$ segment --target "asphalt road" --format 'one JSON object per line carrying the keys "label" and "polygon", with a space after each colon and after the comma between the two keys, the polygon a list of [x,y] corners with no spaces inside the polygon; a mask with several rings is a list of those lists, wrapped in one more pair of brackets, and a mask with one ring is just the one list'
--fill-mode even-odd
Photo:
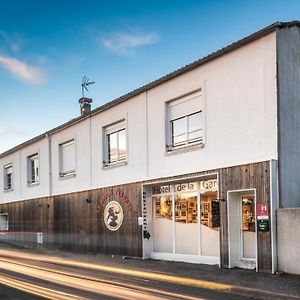
{"label": "asphalt road", "polygon": [[7,300],[15,300],[19,299],[30,300],[38,300],[45,299],[40,297],[32,295],[33,294],[23,292],[19,290],[12,288],[9,287],[5,285],[0,284],[0,299]]}
{"label": "asphalt road", "polygon": [[0,299],[43,299],[37,295],[43,296],[43,298],[62,300],[77,299],[140,299],[144,300],[169,299],[182,299],[189,300],[200,299],[207,300],[211,299],[234,300],[239,300],[246,299],[245,296],[239,296],[231,294],[228,292],[218,292],[214,290],[200,288],[193,286],[169,282],[153,279],[146,279],[138,276],[108,272],[81,267],[66,266],[63,262],[48,262],[25,258],[14,258],[6,256],[0,256],[0,282],[6,282],[9,286],[17,287],[35,294],[35,296],[1,285]]}

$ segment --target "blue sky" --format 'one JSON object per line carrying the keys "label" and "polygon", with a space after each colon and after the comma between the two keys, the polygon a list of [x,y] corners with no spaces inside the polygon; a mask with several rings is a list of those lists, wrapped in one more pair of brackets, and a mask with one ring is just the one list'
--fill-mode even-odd
{"label": "blue sky", "polygon": [[245,1],[214,1],[170,0],[132,1],[55,0],[49,1],[21,0],[1,1],[0,18],[0,86],[1,90],[0,103],[0,153],[20,143],[79,115],[79,107],[78,100],[81,96],[81,81],[84,75],[97,82],[86,96],[94,98],[93,108],[101,105],[214,51],[277,21],[300,20],[300,0],[280,1],[275,0]]}

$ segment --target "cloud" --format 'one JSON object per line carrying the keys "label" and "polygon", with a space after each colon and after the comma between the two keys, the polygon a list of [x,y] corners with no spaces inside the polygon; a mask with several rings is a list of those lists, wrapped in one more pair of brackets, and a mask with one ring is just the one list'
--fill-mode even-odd
{"label": "cloud", "polygon": [[27,132],[11,124],[10,124],[3,127],[0,126],[0,141],[1,139],[0,146],[0,153],[1,153],[11,148],[20,143],[26,139],[28,134]]}
{"label": "cloud", "polygon": [[34,84],[39,84],[45,81],[45,76],[43,70],[39,68],[30,66],[24,62],[15,58],[10,57],[2,55],[0,55],[0,67],[7,70],[14,76],[26,82]]}
{"label": "cloud", "polygon": [[22,38],[16,33],[10,35],[6,32],[4,31],[0,31],[0,38],[2,38],[4,42],[9,48],[9,49],[15,53],[19,52],[23,46],[24,42],[24,38]]}
{"label": "cloud", "polygon": [[1,136],[12,135],[17,136],[22,135],[26,133],[24,130],[16,128],[12,125],[7,125],[6,127],[2,128],[0,128],[0,138]]}
{"label": "cloud", "polygon": [[140,47],[148,45],[154,44],[159,41],[159,36],[155,33],[142,34],[136,33],[117,33],[108,38],[106,38],[102,39],[102,45],[107,49],[117,54],[122,55],[126,55],[132,53],[133,50]]}

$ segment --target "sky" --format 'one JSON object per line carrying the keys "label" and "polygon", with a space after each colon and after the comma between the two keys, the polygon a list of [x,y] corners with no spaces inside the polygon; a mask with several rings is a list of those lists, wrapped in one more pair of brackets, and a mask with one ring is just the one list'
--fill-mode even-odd
{"label": "sky", "polygon": [[81,81],[84,76],[97,83],[90,86],[86,96],[93,98],[92,109],[97,107],[223,47],[277,21],[300,20],[300,0],[254,0],[250,1],[160,0],[143,1],[89,0],[80,1],[76,0],[12,0],[8,1],[0,0],[0,153],[71,119],[80,115],[78,100],[81,96]]}

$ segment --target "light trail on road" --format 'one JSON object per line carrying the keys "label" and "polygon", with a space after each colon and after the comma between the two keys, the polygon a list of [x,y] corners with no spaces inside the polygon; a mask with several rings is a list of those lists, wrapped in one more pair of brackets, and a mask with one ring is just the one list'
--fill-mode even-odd
{"label": "light trail on road", "polygon": [[[232,288],[231,285],[195,279],[156,273],[152,272],[148,272],[125,268],[113,267],[101,264],[96,264],[81,262],[42,255],[35,256],[26,253],[22,253],[14,252],[13,255],[16,258],[34,260],[57,264],[62,264],[66,266],[88,269],[92,270],[124,275],[147,279],[151,280],[155,280],[177,284],[192,286],[201,288],[208,289],[216,290],[222,292],[230,292]],[[1,250],[0,255],[5,256],[11,257],[13,252],[5,250]]]}
{"label": "light trail on road", "polygon": [[[187,296],[183,294],[175,293],[153,288],[149,288],[133,284],[130,284],[113,280],[104,280],[97,277],[88,276],[68,271],[60,271],[54,268],[44,267],[38,266],[31,264],[20,262],[14,259],[0,258],[0,267],[1,269],[17,273],[49,282],[50,286],[54,284],[74,289],[74,293],[76,294],[76,290],[80,290],[99,295],[121,299],[132,299],[143,300],[154,299],[152,300],[169,299],[199,300],[203,298]],[[85,299],[78,296],[68,294],[60,295],[61,292],[47,288],[24,282],[17,280],[17,284],[15,283],[14,287],[22,289],[27,292],[31,292],[48,299],[66,300],[73,299]],[[12,284],[13,280],[7,277],[5,282]],[[1,275],[3,279],[6,276]],[[52,290],[54,294],[50,294]]]}
{"label": "light trail on road", "polygon": [[8,286],[22,291],[28,293],[44,298],[54,300],[86,300],[86,298],[79,297],[75,295],[57,291],[33,284],[28,283],[5,275],[0,275],[0,280],[1,284],[6,285]]}

